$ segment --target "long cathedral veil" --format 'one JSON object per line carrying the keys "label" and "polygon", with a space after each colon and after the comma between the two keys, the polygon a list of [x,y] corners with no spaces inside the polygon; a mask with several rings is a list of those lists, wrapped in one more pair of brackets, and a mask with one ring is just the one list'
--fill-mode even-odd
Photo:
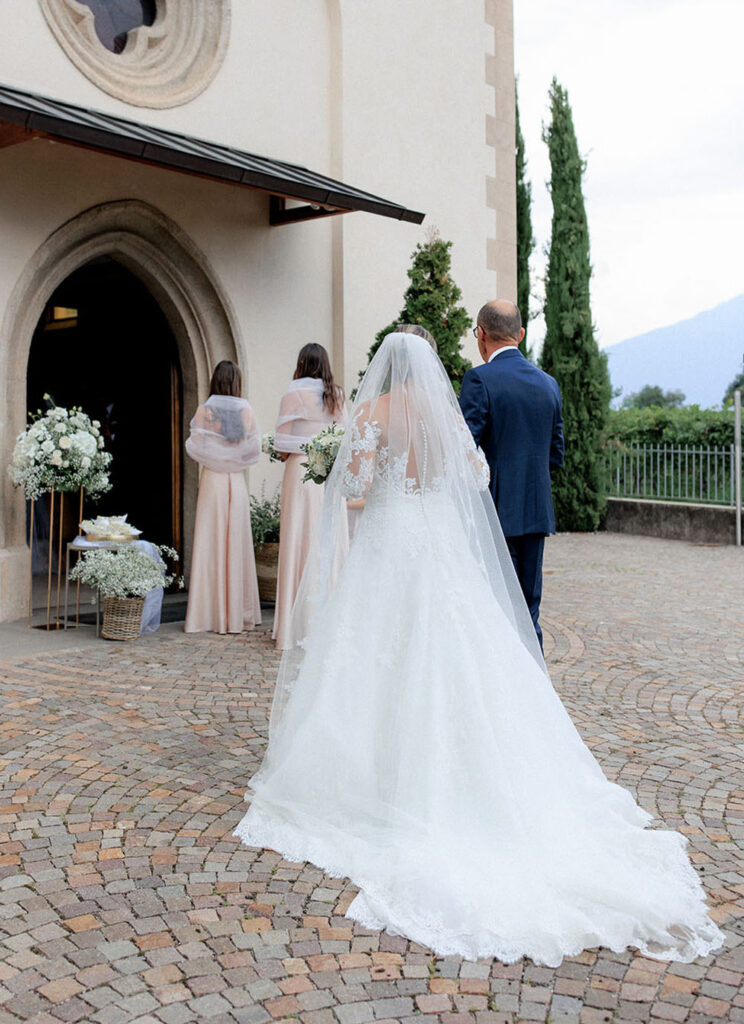
{"label": "long cathedral veil", "polygon": [[[338,563],[339,538],[346,527],[346,503],[365,503],[359,530],[364,530],[364,516],[395,517],[402,501],[420,501],[427,518],[447,516],[451,531],[461,530],[504,615],[543,670],[544,661],[488,489],[488,472],[483,455],[475,446],[442,363],[426,340],[413,334],[395,332],[387,335],[371,362],[360,385],[338,456],[326,483],[322,519],[314,539],[292,613],[289,633],[290,645],[283,655],[272,708],[270,735],[274,735],[303,662],[305,640],[313,630],[332,632],[335,624],[324,617],[324,607],[343,566]],[[481,608],[452,608],[452,630],[457,631],[457,615],[479,617]],[[369,602],[386,601],[385,591],[369,593]],[[443,592],[439,599],[446,604],[449,595]],[[379,637],[381,646],[389,642],[389,638]]]}

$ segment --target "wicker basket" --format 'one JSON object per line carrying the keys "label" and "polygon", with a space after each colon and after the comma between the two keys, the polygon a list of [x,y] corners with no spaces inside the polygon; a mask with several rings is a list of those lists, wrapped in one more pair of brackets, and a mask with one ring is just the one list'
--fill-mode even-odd
{"label": "wicker basket", "polygon": [[278,569],[279,543],[268,542],[261,545],[256,545],[254,548],[259,594],[261,600],[268,603],[275,602],[277,585]]}
{"label": "wicker basket", "polygon": [[122,598],[105,597],[103,603],[103,618],[101,636],[106,639],[121,641],[135,639],[139,636],[145,597]]}

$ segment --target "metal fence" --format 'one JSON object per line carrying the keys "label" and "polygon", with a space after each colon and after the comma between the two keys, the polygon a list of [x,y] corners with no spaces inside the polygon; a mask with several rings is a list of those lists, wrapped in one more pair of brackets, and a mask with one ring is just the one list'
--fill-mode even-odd
{"label": "metal fence", "polygon": [[608,468],[610,472],[610,496],[621,497],[672,500],[732,506],[736,505],[736,458],[734,445],[709,447],[686,445],[659,445],[632,444],[619,447],[608,454]]}

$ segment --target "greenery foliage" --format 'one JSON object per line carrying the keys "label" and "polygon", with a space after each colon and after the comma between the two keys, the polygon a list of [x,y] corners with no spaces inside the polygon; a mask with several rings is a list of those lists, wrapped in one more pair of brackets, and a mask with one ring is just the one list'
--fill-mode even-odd
{"label": "greenery foliage", "polygon": [[418,244],[412,255],[412,263],[407,273],[410,283],[404,295],[403,306],[397,319],[380,331],[368,353],[369,363],[386,335],[394,330],[398,323],[419,324],[430,332],[437,342],[439,356],[458,395],[462,379],[471,364],[462,354],[462,339],[473,323],[465,308],[458,305],[463,295],[451,277],[451,254],[452,242],[443,240],[434,233],[423,243]]}
{"label": "greenery foliage", "polygon": [[651,407],[668,408],[677,408],[683,405],[686,397],[683,392],[670,390],[665,393],[660,386],[646,385],[637,392],[632,393],[624,397],[622,403],[622,408],[647,408]]}
{"label": "greenery foliage", "polygon": [[521,131],[518,100],[515,89],[516,123],[515,135],[516,151],[516,219],[517,241],[517,304],[521,313],[525,336],[519,346],[524,355],[529,357],[531,353],[526,341],[529,328],[530,304],[530,272],[529,261],[535,246],[535,239],[533,234],[531,214],[532,198],[532,186],[526,175],[526,163],[524,139]]}
{"label": "greenery foliage", "polygon": [[567,92],[554,77],[550,90],[551,120],[543,130],[543,137],[548,146],[551,166],[550,190],[553,208],[551,236],[546,282],[545,314],[546,334],[540,361],[541,367],[555,377],[562,391],[566,455],[564,467],[552,478],[558,530],[596,530],[600,525],[606,502],[606,472],[603,445],[611,393],[606,357],[599,350],[594,334],[590,303],[590,275],[589,236],[582,185],[585,164],[579,153]]}
{"label": "greenery foliage", "polygon": [[275,543],[279,542],[280,516],[280,496],[278,488],[270,498],[265,497],[265,488],[262,489],[260,498],[251,494],[250,501],[251,526],[254,545],[261,547],[266,543]]}
{"label": "greenery foliage", "polygon": [[678,408],[666,408],[654,407],[614,410],[610,412],[606,433],[608,448],[636,444],[662,445],[727,446],[734,442],[734,419],[732,410],[702,409],[695,405]]}

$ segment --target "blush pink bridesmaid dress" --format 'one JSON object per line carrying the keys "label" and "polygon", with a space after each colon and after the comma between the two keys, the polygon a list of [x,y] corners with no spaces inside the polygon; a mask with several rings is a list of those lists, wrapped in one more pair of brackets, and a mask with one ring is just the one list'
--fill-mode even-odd
{"label": "blush pink bridesmaid dress", "polygon": [[300,447],[333,422],[346,423],[346,407],[339,413],[332,415],[323,402],[323,380],[307,377],[293,380],[281,401],[274,441],[277,450],[289,454],[285,464],[281,496],[280,546],[273,636],[280,650],[288,647],[288,630],[291,612],[307,557],[313,530],[320,517],[323,504],[324,486],[312,482],[302,483],[305,457]]}
{"label": "blush pink bridesmaid dress", "polygon": [[191,423],[191,434],[185,445],[188,454],[202,466],[197,503],[185,632],[239,633],[261,623],[261,614],[251,528],[249,497],[243,470],[260,459],[261,451],[260,435],[253,410],[245,399],[222,395],[213,395],[197,411]]}

